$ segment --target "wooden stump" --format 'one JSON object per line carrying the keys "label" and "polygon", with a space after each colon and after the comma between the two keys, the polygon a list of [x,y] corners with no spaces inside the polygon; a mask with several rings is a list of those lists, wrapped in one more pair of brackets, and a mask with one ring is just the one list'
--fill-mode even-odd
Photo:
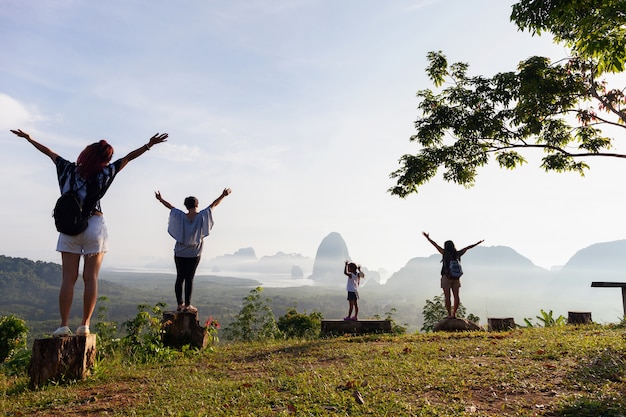
{"label": "wooden stump", "polygon": [[321,330],[320,335],[323,336],[335,335],[352,334],[386,333],[391,333],[392,331],[391,320],[361,320],[357,321],[337,320],[322,320],[321,325]]}
{"label": "wooden stump", "polygon": [[197,313],[183,312],[173,312],[164,312],[163,319],[164,328],[163,341],[165,346],[180,348],[185,345],[189,345],[201,349],[205,348],[208,343],[208,336],[205,328],[199,325]]}
{"label": "wooden stump", "polygon": [[96,358],[96,334],[90,334],[86,336],[72,336],[38,339],[34,340],[32,355],[28,370],[31,386],[36,387],[50,381],[75,380],[82,380],[88,376]]}
{"label": "wooden stump", "polygon": [[505,331],[515,329],[516,325],[513,318],[488,318],[488,327],[489,331]]}
{"label": "wooden stump", "polygon": [[477,331],[482,330],[481,327],[465,319],[457,318],[447,318],[437,322],[433,328],[433,332],[442,331],[452,332],[471,331]]}
{"label": "wooden stump", "polygon": [[568,324],[590,324],[592,323],[592,319],[591,312],[570,312],[572,311],[568,312]]}

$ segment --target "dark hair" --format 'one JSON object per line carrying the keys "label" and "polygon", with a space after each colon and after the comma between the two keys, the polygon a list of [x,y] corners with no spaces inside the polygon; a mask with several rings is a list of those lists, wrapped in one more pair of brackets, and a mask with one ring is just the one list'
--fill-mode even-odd
{"label": "dark hair", "polygon": [[449,240],[444,242],[444,252],[442,261],[444,265],[448,265],[450,261],[454,259],[458,259],[458,254],[454,244],[453,241]]}
{"label": "dark hair", "polygon": [[105,166],[109,163],[113,155],[114,151],[113,147],[104,140],[100,140],[100,141],[87,146],[80,154],[77,159],[77,172],[82,178],[87,179],[101,172]]}
{"label": "dark hair", "polygon": [[197,206],[198,202],[197,198],[193,197],[194,196],[190,196],[184,199],[184,205],[187,209],[191,209]]}

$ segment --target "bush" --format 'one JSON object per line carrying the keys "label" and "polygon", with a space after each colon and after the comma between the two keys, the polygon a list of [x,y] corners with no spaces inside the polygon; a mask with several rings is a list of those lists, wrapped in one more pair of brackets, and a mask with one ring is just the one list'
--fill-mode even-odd
{"label": "bush", "polygon": [[126,350],[130,357],[139,362],[144,363],[162,360],[168,360],[176,353],[171,349],[164,346],[162,336],[164,331],[162,321],[163,314],[162,309],[166,305],[160,302],[153,307],[143,304],[137,306],[139,311],[134,319],[124,322],[123,325],[128,333],[120,342],[122,348]]}
{"label": "bush", "polygon": [[270,299],[261,299],[262,287],[258,287],[250,291],[249,295],[244,298],[244,303],[242,308],[233,321],[224,331],[227,339],[237,341],[264,341],[277,339],[283,337],[278,327],[273,313],[269,304]]}
{"label": "bush", "polygon": [[[448,314],[445,307],[444,296],[440,295],[441,296],[436,296],[431,300],[427,300],[422,313],[424,318],[424,322],[421,330],[425,332],[430,332],[438,322],[446,318]],[[461,318],[465,318],[466,310],[461,302],[456,314],[456,317]],[[473,314],[469,314],[467,320],[477,324],[479,323],[480,319],[479,317]]]}
{"label": "bush", "polygon": [[26,340],[28,333],[28,329],[25,323],[25,321],[13,315],[0,317],[0,363],[12,357],[14,353],[26,347]]}
{"label": "bush", "polygon": [[298,338],[313,339],[318,337],[320,332],[321,326],[322,314],[319,312],[314,312],[309,314],[299,313],[293,307],[288,309],[284,316],[281,316],[278,321],[278,327],[283,334],[285,338]]}
{"label": "bush", "polygon": [[[555,319],[553,316],[553,311],[546,312],[546,311],[542,309],[540,310],[541,316],[535,316],[539,321],[543,323],[543,327],[550,327],[566,325],[567,321],[565,317],[561,315]],[[535,327],[539,325],[533,325],[532,318],[524,318],[525,324],[526,322],[527,327]]]}

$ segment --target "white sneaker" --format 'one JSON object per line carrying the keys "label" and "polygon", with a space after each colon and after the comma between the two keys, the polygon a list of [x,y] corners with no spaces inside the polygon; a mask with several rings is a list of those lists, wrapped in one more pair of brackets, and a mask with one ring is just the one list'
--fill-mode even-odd
{"label": "white sneaker", "polygon": [[76,331],[76,334],[80,336],[85,336],[90,334],[90,330],[88,325],[82,325],[78,327]]}
{"label": "white sneaker", "polygon": [[62,326],[53,332],[53,337],[60,337],[71,336],[72,333],[69,327],[67,326]]}

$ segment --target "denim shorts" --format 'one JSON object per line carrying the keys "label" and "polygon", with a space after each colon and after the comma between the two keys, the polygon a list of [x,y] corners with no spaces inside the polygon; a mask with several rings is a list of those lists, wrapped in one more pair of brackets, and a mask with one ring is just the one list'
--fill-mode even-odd
{"label": "denim shorts", "polygon": [[82,233],[73,236],[60,233],[59,236],[56,251],[63,252],[86,255],[108,252],[108,231],[103,216],[99,215],[93,215],[88,220],[88,227]]}

